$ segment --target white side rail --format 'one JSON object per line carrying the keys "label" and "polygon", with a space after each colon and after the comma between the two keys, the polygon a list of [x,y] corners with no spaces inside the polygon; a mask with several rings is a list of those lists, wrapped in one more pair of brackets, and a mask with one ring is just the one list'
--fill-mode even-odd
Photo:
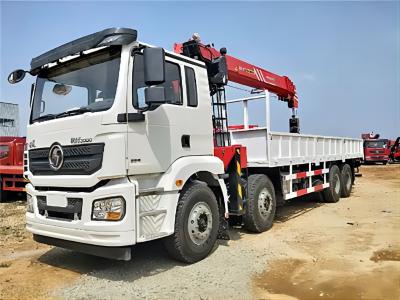
{"label": "white side rail", "polygon": [[[247,147],[248,163],[249,167],[269,167],[286,166],[294,164],[303,164],[314,163],[318,165],[323,162],[359,158],[363,157],[363,143],[361,139],[357,139],[338,137],[278,132],[274,132],[270,131],[270,94],[267,90],[265,93],[256,96],[226,101],[228,104],[242,102],[243,104],[243,115],[244,129],[231,130],[231,136],[232,144],[241,144]],[[249,128],[248,105],[248,101],[264,99],[266,104],[265,113],[266,127],[261,127]]]}

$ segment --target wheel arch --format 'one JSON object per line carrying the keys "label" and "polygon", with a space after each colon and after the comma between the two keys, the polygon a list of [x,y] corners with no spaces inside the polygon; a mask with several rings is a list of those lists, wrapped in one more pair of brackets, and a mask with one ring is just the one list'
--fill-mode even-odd
{"label": "wheel arch", "polygon": [[[167,191],[178,190],[179,192],[186,188],[190,183],[196,180],[205,183],[212,190],[221,206],[225,208],[225,213],[227,213],[227,204],[228,199],[226,187],[223,179],[219,175],[225,174],[223,162],[218,158],[214,156],[191,156],[189,157],[184,157],[177,160],[173,163],[160,181],[160,185]],[[181,181],[181,185],[177,186],[177,180]]]}
{"label": "wheel arch", "polygon": [[[194,174],[201,172],[207,172],[213,175],[217,176],[224,173],[224,168],[223,163],[220,159],[213,156],[189,156],[187,157],[183,157],[176,160],[163,175],[159,182],[159,186],[163,187],[165,191],[170,191],[181,190],[185,186],[186,182],[192,178]],[[180,180],[179,184],[177,184],[176,180]]]}
{"label": "wheel arch", "polygon": [[229,213],[228,212],[228,198],[225,184],[223,180],[219,176],[208,171],[200,171],[191,175],[182,187],[181,191],[183,190],[193,182],[195,181],[203,183],[209,187],[214,194],[217,200],[219,208],[222,208],[225,214]]}

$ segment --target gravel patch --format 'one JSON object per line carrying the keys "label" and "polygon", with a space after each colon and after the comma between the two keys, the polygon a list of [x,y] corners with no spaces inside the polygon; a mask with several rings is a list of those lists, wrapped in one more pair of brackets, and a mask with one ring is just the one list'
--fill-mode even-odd
{"label": "gravel patch", "polygon": [[[142,299],[210,299],[232,297],[239,299],[246,299],[251,298],[251,275],[265,270],[267,259],[281,255],[270,250],[279,248],[279,239],[270,240],[272,231],[259,235],[248,235],[238,238],[244,232],[232,231],[231,236],[235,239],[228,241],[219,241],[217,246],[209,257],[197,263],[190,265],[185,265],[170,259],[164,250],[160,241],[155,241],[134,247],[133,258],[131,262],[115,262],[103,259],[99,259],[98,269],[82,276],[77,284],[57,292],[55,296],[67,299],[119,299],[123,298]],[[256,237],[257,243],[253,242]],[[103,262],[105,266],[101,266]]]}

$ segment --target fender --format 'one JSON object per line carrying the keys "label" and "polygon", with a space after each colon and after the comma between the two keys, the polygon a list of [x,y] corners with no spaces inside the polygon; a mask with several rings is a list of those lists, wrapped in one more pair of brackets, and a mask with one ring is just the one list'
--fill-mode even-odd
{"label": "fender", "polygon": [[[162,187],[166,191],[177,191],[181,190],[184,185],[189,178],[194,174],[201,171],[205,171],[209,172],[215,176],[218,181],[218,175],[224,174],[224,166],[222,161],[218,158],[214,156],[189,156],[187,157],[183,157],[176,160],[163,175],[158,183],[158,187]],[[176,184],[176,180],[182,180],[182,184],[178,186]]]}
{"label": "fender", "polygon": [[[214,156],[190,156],[186,157],[180,158],[173,163],[170,167],[163,175],[160,179],[158,186],[163,188],[165,192],[166,191],[177,191],[181,190],[184,185],[191,176],[197,172],[206,171],[212,174],[219,185],[221,189],[224,200],[225,217],[228,218],[228,198],[227,189],[223,179],[219,179],[218,175],[225,173],[224,169],[224,165],[222,161],[218,158]],[[175,185],[177,180],[182,180],[182,184],[179,186]]]}
{"label": "fender", "polygon": [[[228,192],[224,180],[217,176],[225,173],[224,164],[218,157],[212,156],[187,156],[178,159],[173,163],[160,179],[158,186],[163,187],[164,191],[180,191],[185,184],[192,175],[198,172],[205,171],[213,174],[214,178],[218,183],[221,189],[224,202],[225,218],[229,218],[228,203]],[[179,186],[175,185],[177,180],[182,180],[182,184]]]}
{"label": "fender", "polygon": [[[224,200],[225,217],[228,218],[228,197],[227,188],[223,179],[219,178],[220,175],[225,173],[223,161],[214,156],[190,156],[177,159],[168,169],[165,173],[151,176],[129,176],[129,180],[136,186],[137,196],[142,195],[171,193],[178,193],[193,174],[204,171],[211,173],[221,189]],[[181,181],[179,185],[177,185],[177,180]]]}

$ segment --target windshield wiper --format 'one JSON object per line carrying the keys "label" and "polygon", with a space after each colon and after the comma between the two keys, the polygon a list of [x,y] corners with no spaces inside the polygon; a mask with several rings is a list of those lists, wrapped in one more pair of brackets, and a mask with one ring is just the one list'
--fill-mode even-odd
{"label": "windshield wiper", "polygon": [[32,122],[41,121],[52,119],[55,119],[56,117],[56,115],[52,114],[48,114],[41,116],[32,120]]}
{"label": "windshield wiper", "polygon": [[92,112],[92,110],[87,107],[80,107],[82,108],[73,109],[60,113],[55,116],[55,118],[60,118],[73,115],[81,114],[87,112]]}

